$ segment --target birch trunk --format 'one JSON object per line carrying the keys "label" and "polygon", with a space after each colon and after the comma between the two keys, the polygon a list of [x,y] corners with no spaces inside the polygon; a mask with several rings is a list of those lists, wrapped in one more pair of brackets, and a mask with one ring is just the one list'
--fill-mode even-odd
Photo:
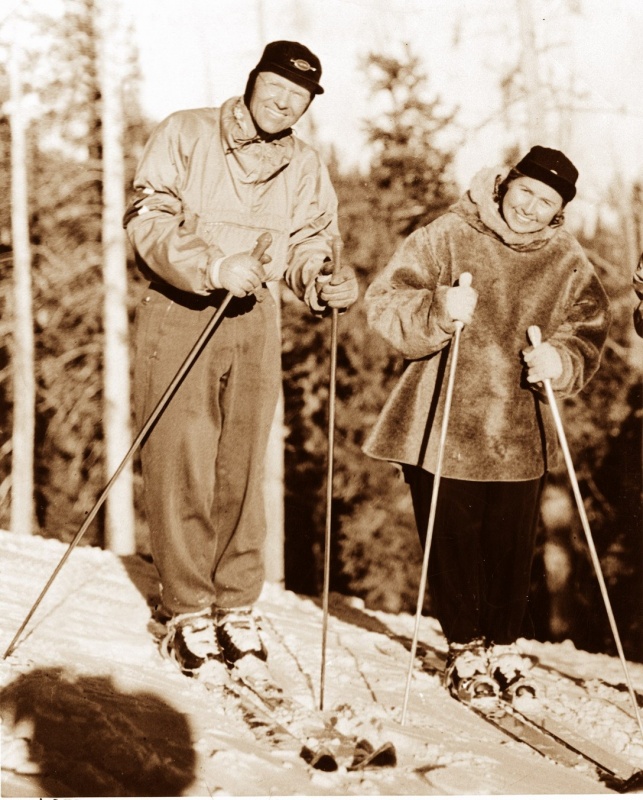
{"label": "birch trunk", "polygon": [[526,95],[527,123],[526,137],[523,144],[525,150],[534,143],[539,143],[547,140],[547,124],[545,99],[539,73],[538,53],[536,46],[534,24],[528,0],[517,0],[517,6],[521,45],[521,51],[520,60]]}
{"label": "birch trunk", "polygon": [[35,406],[34,348],[30,241],[29,236],[26,128],[27,124],[22,94],[22,80],[18,45],[11,46],[9,68],[11,105],[10,118],[11,140],[11,219],[14,277],[13,374],[12,488],[11,497],[11,530],[18,534],[31,534],[33,525]]}
{"label": "birch trunk", "polygon": [[[125,176],[123,146],[122,69],[124,62],[124,45],[120,23],[119,4],[108,0],[99,3],[100,57],[100,77],[102,101],[103,201],[102,231],[104,298],[103,318],[104,336],[104,408],[105,464],[108,479],[115,473],[131,444],[129,336],[128,327],[126,253],[125,233],[122,226]],[[129,461],[113,486],[106,504],[105,539],[107,548],[119,554],[131,554],[136,550],[132,467]]]}

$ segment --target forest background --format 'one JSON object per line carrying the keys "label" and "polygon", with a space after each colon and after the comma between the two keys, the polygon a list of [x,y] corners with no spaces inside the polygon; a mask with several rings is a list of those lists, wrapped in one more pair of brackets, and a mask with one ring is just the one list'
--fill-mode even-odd
{"label": "forest background", "polygon": [[[129,410],[129,384],[109,396],[114,359],[108,344],[119,294],[125,306],[125,328],[116,333],[117,363],[128,374],[129,326],[145,287],[128,250],[122,288],[106,279],[111,237],[123,236],[108,224],[115,207],[105,187],[114,183],[124,198],[142,149],[156,121],[142,111],[140,65],[134,36],[110,0],[62,0],[55,14],[43,12],[43,4],[14,1],[3,5],[0,33],[4,67],[0,67],[0,190],[4,208],[11,196],[12,212],[0,216],[0,527],[71,540],[99,496],[120,457],[111,456],[108,418],[115,403]],[[594,264],[612,301],[614,320],[601,369],[585,392],[561,405],[580,486],[626,652],[630,659],[643,661],[643,594],[641,342],[633,330],[632,272],[643,246],[643,186],[640,178],[615,171],[607,186],[601,187],[597,213],[570,215],[568,222]],[[458,108],[438,96],[424,61],[408,43],[391,39],[390,46],[364,51],[359,62],[369,99],[362,129],[364,145],[358,164],[347,164],[333,144],[318,139],[314,114],[302,128],[301,135],[321,149],[339,195],[344,260],[356,268],[363,292],[403,237],[443,213],[463,190],[453,169],[463,128]],[[362,303],[340,320],[338,363],[331,589],[363,598],[369,607],[394,612],[415,609],[421,557],[406,488],[394,468],[363,457],[361,446],[403,366],[400,357],[367,329]],[[282,286],[283,414],[274,428],[284,464],[276,469],[278,516],[283,514],[283,580],[289,590],[318,596],[323,576],[327,442],[329,321],[313,319]],[[564,467],[551,475],[543,505],[526,634],[553,641],[571,638],[579,648],[614,653],[614,645]],[[502,160],[511,164],[527,143],[565,144],[576,116],[570,112],[589,101],[571,78],[547,67],[557,61],[532,12],[543,3],[508,0],[503,4],[520,40],[515,62],[498,69],[498,119],[516,138],[503,149]],[[17,433],[29,394],[19,375],[25,273],[28,277],[29,334],[33,337],[33,431],[26,440]],[[116,529],[128,526],[127,490],[100,511],[82,542],[118,549]],[[143,554],[150,552],[136,458],[131,479],[134,547]],[[547,3],[565,31],[586,5],[580,1]],[[17,225],[20,174],[24,177],[26,226]],[[19,270],[18,239],[26,232],[28,270]],[[106,145],[118,140],[121,162]],[[245,81],[246,63],[239,60],[240,88]],[[627,125],[626,113],[615,115],[615,124]],[[258,4],[265,20],[271,4]],[[24,133],[24,149],[15,148]]]}

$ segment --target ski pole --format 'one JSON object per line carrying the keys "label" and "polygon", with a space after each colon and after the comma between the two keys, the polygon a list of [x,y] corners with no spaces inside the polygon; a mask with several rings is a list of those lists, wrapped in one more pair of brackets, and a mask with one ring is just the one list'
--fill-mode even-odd
{"label": "ski pole", "polygon": [[[332,515],[334,451],[334,442],[336,391],[337,346],[338,334],[338,309],[333,307],[331,321],[329,400],[328,435],[328,455],[326,493],[326,517],[325,532],[324,573],[322,601],[323,611],[320,689],[320,698],[319,709],[323,711],[326,662],[326,646],[327,642],[330,571]],[[334,237],[332,244],[333,259],[332,272],[333,277],[337,275],[340,269],[342,242],[340,237]]]}
{"label": "ski pole", "polygon": [[[233,296],[231,292],[227,292],[222,302],[202,333],[141,429],[121,462],[108,482],[91,510],[35,602],[11,641],[3,656],[4,661],[14,649],[15,644],[73,550],[80,541],[106,499],[111,488],[149,431],[158,420],[168,403],[173,393],[198,356],[202,348],[221,319]],[[252,253],[255,258],[260,259],[271,243],[272,235],[266,232],[259,236]]]}
{"label": "ski pole", "polygon": [[[448,427],[459,350],[460,336],[464,325],[461,321],[457,321],[455,327],[447,385],[436,467],[432,489],[426,539],[424,549],[420,583],[417,602],[414,632],[412,643],[401,718],[401,725],[405,724],[410,692],[413,669],[417,648],[424,596],[426,589],[430,549],[435,521],[439,486],[441,477],[442,464]],[[471,273],[465,272],[460,275],[459,282],[460,286],[467,287],[471,286],[472,278]]]}
{"label": "ski pole", "polygon": [[[638,725],[643,738],[643,724],[634,689],[606,586],[599,559],[595,546],[577,479],[561,418],[554,393],[549,378],[543,381],[548,402],[554,421],[559,442],[562,450],[574,496],[587,542],[596,575],[623,670],[630,697],[632,701]],[[534,325],[528,328],[528,335],[532,345],[536,347],[541,344],[542,339],[539,327]]]}

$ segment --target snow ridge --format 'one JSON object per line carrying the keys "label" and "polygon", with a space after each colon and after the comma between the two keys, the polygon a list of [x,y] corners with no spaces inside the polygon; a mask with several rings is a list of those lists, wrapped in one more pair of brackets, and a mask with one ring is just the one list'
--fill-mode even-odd
{"label": "snow ridge", "polygon": [[[152,631],[150,604],[158,590],[154,567],[138,556],[120,557],[97,548],[79,547],[73,552],[8,659],[0,663],[0,711],[2,715],[1,796],[79,796],[350,795],[585,794],[610,793],[591,767],[563,767],[509,738],[448,696],[436,675],[415,668],[406,726],[399,724],[414,619],[410,616],[369,612],[356,600],[331,596],[324,707],[349,736],[362,732],[372,742],[392,740],[398,752],[397,767],[355,773],[343,768],[329,774],[313,770],[294,752],[274,749],[254,736],[235,697],[213,694],[160,657]],[[530,655],[539,660],[565,721],[595,729],[601,742],[630,762],[641,760],[641,747],[619,702],[627,697],[615,689],[607,700],[582,694],[582,687],[556,676],[556,670],[620,683],[619,660],[577,651],[571,644],[525,643]],[[268,583],[259,602],[273,675],[298,701],[313,710],[318,706],[322,615],[319,603]],[[5,649],[68,546],[56,540],[0,533],[2,576],[0,587],[0,646]],[[438,624],[429,618],[422,620],[420,642],[435,649],[445,648]],[[630,666],[637,690],[643,692],[643,665]],[[610,702],[615,716],[604,717]]]}

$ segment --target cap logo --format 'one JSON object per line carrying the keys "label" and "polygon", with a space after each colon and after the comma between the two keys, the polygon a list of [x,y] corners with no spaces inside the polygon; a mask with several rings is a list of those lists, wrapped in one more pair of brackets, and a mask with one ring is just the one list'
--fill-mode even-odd
{"label": "cap logo", "polygon": [[549,170],[554,174],[558,175],[558,171],[554,169]]}
{"label": "cap logo", "polygon": [[304,72],[311,71],[316,71],[318,70],[303,59],[290,59],[290,63],[291,63],[299,70]]}

